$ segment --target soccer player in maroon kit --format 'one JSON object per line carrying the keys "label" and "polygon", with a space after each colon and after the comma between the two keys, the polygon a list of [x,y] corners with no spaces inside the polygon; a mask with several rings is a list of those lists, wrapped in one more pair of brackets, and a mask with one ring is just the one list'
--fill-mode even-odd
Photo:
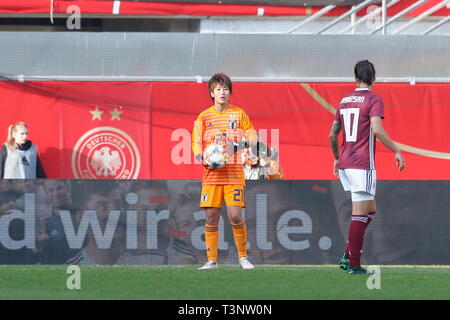
{"label": "soccer player in maroon kit", "polygon": [[[376,187],[375,148],[375,137],[395,154],[396,167],[401,171],[405,166],[405,161],[400,150],[390,138],[383,127],[382,122],[384,115],[384,107],[381,97],[371,91],[375,77],[375,68],[371,62],[364,60],[357,63],[354,69],[355,77],[358,87],[343,98],[340,103],[330,133],[330,143],[334,158],[334,174],[339,177],[345,191],[351,191],[352,203],[352,214],[347,243],[344,254],[339,263],[340,267],[351,274],[367,274],[366,270],[361,267],[360,262],[365,231],[367,227],[374,218],[376,211],[375,195]],[[338,144],[338,135],[343,127],[343,140],[340,152]]]}

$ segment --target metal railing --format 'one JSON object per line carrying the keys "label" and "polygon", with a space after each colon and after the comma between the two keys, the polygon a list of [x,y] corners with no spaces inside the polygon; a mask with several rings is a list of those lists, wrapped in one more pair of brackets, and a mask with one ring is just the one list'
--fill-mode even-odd
{"label": "metal railing", "polygon": [[287,33],[289,34],[295,31],[300,28],[304,25],[318,18],[336,7],[335,5],[328,5],[316,13],[306,19],[297,25],[288,30]]}
{"label": "metal railing", "polygon": [[421,35],[426,35],[438,28],[442,25],[450,21],[450,16],[447,16],[431,27],[422,33]]}
{"label": "metal railing", "polygon": [[443,7],[450,3],[450,0],[445,0],[440,3],[434,6],[423,13],[417,17],[413,19],[393,32],[392,34],[397,34],[411,26],[419,21],[420,21],[426,17],[427,17]]}
{"label": "metal railing", "polygon": [[[344,13],[327,24],[318,31],[308,33],[313,34],[321,34],[343,21],[350,16],[350,23],[344,28],[338,31],[332,31],[326,34],[343,34],[347,33],[351,30],[352,35],[355,33],[356,26],[375,18],[381,14],[380,21],[373,27],[366,31],[366,34],[375,34],[381,30],[381,34],[386,35],[388,26],[402,18],[415,9],[427,2],[427,0],[419,0],[387,20],[387,9],[392,6],[400,2],[400,0],[382,0],[381,5],[356,21],[356,13],[363,8],[380,1],[366,0]],[[446,6],[450,8],[450,0],[443,0],[416,17],[403,24],[396,30],[388,34],[399,34],[403,31],[426,18],[437,11]],[[328,6],[309,17],[287,31],[288,34],[303,28],[309,23],[313,21],[335,8],[335,6]],[[426,35],[450,21],[450,17],[444,17],[432,26],[428,28],[423,32],[415,32],[415,34]]]}
{"label": "metal railing", "polygon": [[360,4],[351,8],[351,9],[334,20],[327,25],[316,33],[320,34],[329,29],[338,23],[354,13],[358,12],[361,9],[365,7],[370,4],[376,2],[373,0],[366,0]]}
{"label": "metal railing", "polygon": [[354,23],[350,25],[338,32],[339,34],[343,34],[352,28],[356,27],[356,26],[373,18],[384,11],[385,13],[387,8],[399,2],[401,0],[392,0],[386,5],[384,0],[384,6],[379,7],[363,17]]}

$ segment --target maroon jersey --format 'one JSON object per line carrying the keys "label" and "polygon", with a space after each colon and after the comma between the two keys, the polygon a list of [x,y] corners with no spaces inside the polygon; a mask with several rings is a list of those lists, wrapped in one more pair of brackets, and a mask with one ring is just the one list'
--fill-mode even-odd
{"label": "maroon jersey", "polygon": [[370,118],[376,116],[384,118],[384,106],[380,96],[365,88],[357,88],[342,99],[337,111],[335,120],[338,121],[343,129],[343,141],[340,153],[339,160],[340,168],[345,169],[349,168],[356,169],[375,169],[375,139],[373,131],[370,124]]}

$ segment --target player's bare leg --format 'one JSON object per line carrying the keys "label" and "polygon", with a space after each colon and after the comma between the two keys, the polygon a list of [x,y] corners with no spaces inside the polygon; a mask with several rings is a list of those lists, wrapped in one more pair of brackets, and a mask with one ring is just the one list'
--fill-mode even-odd
{"label": "player's bare leg", "polygon": [[218,225],[220,217],[221,209],[222,208],[215,208],[211,207],[209,208],[205,208],[205,214],[206,224],[213,225]]}
{"label": "player's bare leg", "polygon": [[358,201],[352,202],[352,215],[360,215],[367,216],[368,218],[366,228],[371,222],[374,218],[376,213],[376,203],[375,198],[374,200],[362,201]]}
{"label": "player's bare leg", "polygon": [[238,206],[227,206],[227,212],[229,220],[231,224],[237,224],[242,222],[243,221],[242,214],[242,207]]}
{"label": "player's bare leg", "polygon": [[365,201],[353,201],[352,204],[352,215],[356,215],[367,216],[371,213],[376,211],[376,204],[375,200],[369,200]]}
{"label": "player's bare leg", "polygon": [[205,236],[206,248],[208,260],[205,265],[199,268],[199,270],[214,269],[218,268],[217,260],[218,252],[218,236],[219,238],[218,229],[218,225],[220,217],[221,208],[216,208],[210,207],[205,209],[205,216],[206,220],[205,227]]}
{"label": "player's bare leg", "polygon": [[244,220],[242,216],[242,207],[238,206],[227,206],[227,211],[229,220],[231,224],[235,242],[238,252],[239,260],[240,264],[243,269],[252,269],[255,267],[248,261],[246,248],[247,242],[247,228]]}

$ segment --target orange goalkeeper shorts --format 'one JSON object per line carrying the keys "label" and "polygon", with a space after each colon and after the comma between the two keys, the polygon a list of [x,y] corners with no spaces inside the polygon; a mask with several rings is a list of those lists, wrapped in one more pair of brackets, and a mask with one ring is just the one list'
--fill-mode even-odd
{"label": "orange goalkeeper shorts", "polygon": [[241,185],[203,185],[201,193],[200,206],[202,208],[210,207],[221,208],[224,200],[225,200],[227,206],[239,206],[245,208],[244,193],[245,186]]}

